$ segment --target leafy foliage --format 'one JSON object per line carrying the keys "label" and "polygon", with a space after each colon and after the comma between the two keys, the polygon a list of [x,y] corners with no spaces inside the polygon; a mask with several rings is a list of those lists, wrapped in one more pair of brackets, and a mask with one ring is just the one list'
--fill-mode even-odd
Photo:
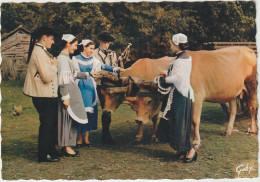
{"label": "leafy foliage", "polygon": [[[75,35],[80,39],[87,38],[91,39],[97,42],[97,35],[103,31],[108,31],[115,37],[115,41],[111,46],[119,55],[129,42],[133,44],[132,55],[132,60],[144,57],[156,58],[164,56],[170,53],[168,42],[171,37],[174,33],[182,32],[188,36],[191,50],[195,50],[202,49],[203,42],[222,41],[255,41],[256,29],[256,21],[255,23],[256,12],[255,1],[239,2],[208,2],[167,2],[153,3],[149,2],[131,3],[122,2],[118,3],[46,3],[42,4],[38,3],[3,3],[1,8],[2,14],[1,18],[2,26],[2,33],[9,32],[21,24],[26,28],[32,31],[36,28],[42,26],[48,26],[56,29],[60,34],[65,33],[71,33]],[[53,53],[57,55],[59,51],[59,47],[57,43],[53,48]],[[59,42],[60,37],[58,37],[56,42]]]}

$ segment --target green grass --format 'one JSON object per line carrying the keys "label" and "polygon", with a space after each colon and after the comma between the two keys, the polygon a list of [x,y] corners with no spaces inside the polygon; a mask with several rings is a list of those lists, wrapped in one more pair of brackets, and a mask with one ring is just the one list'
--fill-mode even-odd
{"label": "green grass", "polygon": [[[238,131],[232,133],[231,137],[223,137],[222,135],[225,131],[228,119],[218,104],[204,103],[200,129],[202,145],[198,152],[198,161],[194,163],[188,164],[173,160],[173,150],[168,144],[154,143],[151,141],[152,131],[152,121],[144,129],[144,136],[142,142],[135,142],[135,135],[137,131],[137,126],[134,120],[135,114],[128,105],[121,105],[112,117],[111,130],[111,134],[117,144],[113,146],[101,144],[101,109],[99,108],[99,117],[98,130],[90,133],[90,139],[95,147],[79,149],[81,156],[80,158],[61,158],[61,161],[57,163],[37,163],[37,142],[39,122],[38,115],[32,104],[31,98],[24,96],[22,92],[22,83],[18,82],[2,82],[1,87],[2,101],[1,105],[2,111],[1,136],[2,134],[2,178],[6,180],[29,179],[47,179],[52,180],[59,179],[78,180],[97,179],[101,180],[110,179],[177,179],[234,178],[238,177],[235,169],[241,164],[253,166],[251,173],[241,172],[240,177],[247,178],[252,178],[257,177],[258,169],[257,159],[258,153],[258,142],[256,136],[248,136],[245,132],[249,126],[250,118],[242,118],[235,122],[235,127]],[[12,116],[12,104],[22,102],[23,108],[23,112],[19,118]]]}

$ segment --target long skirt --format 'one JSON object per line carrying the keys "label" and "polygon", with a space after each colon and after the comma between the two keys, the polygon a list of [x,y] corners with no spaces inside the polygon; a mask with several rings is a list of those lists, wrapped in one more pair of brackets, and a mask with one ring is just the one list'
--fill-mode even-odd
{"label": "long skirt", "polygon": [[72,119],[69,114],[67,110],[61,101],[59,101],[58,108],[58,145],[62,147],[67,146],[74,146],[76,145],[77,133],[77,122]]}
{"label": "long skirt", "polygon": [[87,131],[92,131],[97,130],[97,126],[98,114],[98,105],[94,106],[94,112],[92,113],[87,112],[88,122],[87,124],[82,124],[78,123],[77,132],[79,133],[83,133]]}
{"label": "long skirt", "polygon": [[[173,95],[173,102],[172,100],[171,108],[166,115],[168,119],[168,120],[161,118],[159,125],[158,124],[157,134],[156,134],[159,140],[165,142],[169,142],[170,146],[177,151],[187,151],[191,149],[190,136],[191,123],[192,111],[192,102],[189,97],[188,99],[182,95],[175,88]],[[167,101],[168,97],[167,98],[165,101]]]}

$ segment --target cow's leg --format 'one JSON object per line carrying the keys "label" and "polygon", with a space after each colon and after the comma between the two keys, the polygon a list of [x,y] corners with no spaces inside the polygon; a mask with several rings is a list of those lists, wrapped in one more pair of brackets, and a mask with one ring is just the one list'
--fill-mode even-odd
{"label": "cow's leg", "polygon": [[102,141],[103,143],[112,144],[114,143],[111,136],[110,135],[109,126],[110,128],[111,118],[111,112],[109,111],[104,110],[102,113]]}
{"label": "cow's leg", "polygon": [[114,143],[111,136],[110,135],[109,126],[110,128],[111,118],[111,112],[106,110],[103,110],[104,108],[105,101],[105,97],[102,93],[102,90],[101,85],[97,85],[97,91],[100,102],[100,105],[101,107],[103,112],[102,113],[101,119],[102,125],[102,141],[103,143],[112,144]]}
{"label": "cow's leg", "polygon": [[152,117],[153,126],[153,130],[152,141],[154,142],[158,142],[158,138],[156,137],[157,127],[158,114]]}
{"label": "cow's leg", "polygon": [[251,124],[249,130],[248,128],[248,133],[251,134],[257,134],[257,128],[255,116],[256,116],[256,94],[253,90],[251,94],[251,89],[250,91],[248,90],[249,95],[248,98],[248,105],[250,113],[251,119]]}
{"label": "cow's leg", "polygon": [[143,136],[143,125],[142,124],[138,124],[138,131],[136,135],[136,141],[141,141]]}
{"label": "cow's leg", "polygon": [[257,128],[255,116],[256,114],[256,96],[257,86],[256,65],[253,69],[253,72],[251,76],[246,80],[245,79],[245,83],[248,93],[248,105],[250,113],[251,119],[251,124],[249,130],[248,128],[248,133],[251,134],[257,134]]}
{"label": "cow's leg", "polygon": [[249,134],[257,134],[257,128],[255,116],[256,114],[256,96],[252,96],[255,97],[250,99],[252,100],[249,100],[248,105],[249,105],[249,109],[251,118],[251,123],[250,127],[248,131]]}
{"label": "cow's leg", "polygon": [[230,136],[233,130],[234,123],[236,115],[237,109],[237,104],[236,99],[233,100],[229,102],[230,107],[230,111],[229,122],[226,130],[224,134],[226,136]]}
{"label": "cow's leg", "polygon": [[194,136],[192,144],[196,150],[197,149],[201,146],[200,145],[201,141],[199,131],[200,119],[202,110],[202,106],[203,102],[198,100],[198,99],[193,103],[192,110],[192,118],[194,129]]}

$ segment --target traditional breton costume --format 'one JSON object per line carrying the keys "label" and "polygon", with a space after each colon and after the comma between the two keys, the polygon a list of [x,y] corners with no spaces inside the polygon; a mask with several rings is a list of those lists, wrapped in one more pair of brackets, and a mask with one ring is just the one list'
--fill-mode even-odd
{"label": "traditional breton costume", "polygon": [[[117,67],[118,66],[117,61],[117,57],[115,52],[109,49],[108,50],[104,50],[100,47],[93,51],[93,56],[103,63],[103,64],[110,65],[110,66]],[[113,42],[114,40],[114,38],[107,32],[103,32],[98,35],[98,40],[105,42]]]}
{"label": "traditional breton costume", "polygon": [[[59,98],[60,98],[58,106],[58,145],[63,147],[64,146],[76,146],[77,130],[77,123],[84,123],[84,124],[88,123],[88,119],[84,108],[84,104],[81,95],[81,93],[74,79],[86,79],[91,76],[86,72],[82,73],[77,71],[74,67],[72,61],[69,56],[69,53],[62,51],[57,58],[59,63],[58,68],[58,74],[59,94]],[[75,38],[72,34],[63,34],[62,40],[70,42]],[[63,104],[63,101],[69,99],[70,99],[70,103],[67,110]]]}
{"label": "traditional breton costume", "polygon": [[[98,60],[102,63],[110,66],[117,67],[118,65],[117,60],[117,56],[115,52],[109,49],[107,50],[103,50],[100,46],[94,50],[92,55]],[[105,42],[113,42],[114,40],[114,38],[107,32],[103,32],[98,35],[98,40]],[[104,105],[105,99],[101,92],[101,82],[99,81],[97,81],[97,90],[100,101],[101,108],[103,109]]]}
{"label": "traditional breton costume", "polygon": [[[158,91],[161,93],[166,95],[162,103],[161,111],[158,116],[162,118],[158,126],[157,135],[160,141],[165,141],[169,142],[172,148],[178,151],[189,151],[191,148],[190,138],[189,140],[190,135],[192,108],[192,103],[194,100],[194,95],[193,90],[190,84],[190,76],[192,65],[192,58],[185,51],[181,51],[177,53],[177,58],[169,66],[167,74],[165,78],[161,77],[156,77],[155,81],[158,85]],[[173,42],[177,45],[183,42]]]}
{"label": "traditional breton costume", "polygon": [[[88,123],[86,124],[78,124],[78,133],[83,133],[87,131],[90,131],[97,130],[98,108],[98,97],[95,80],[91,77],[87,78],[89,79],[77,79],[76,82],[77,82],[80,89],[84,104],[85,110],[87,114],[88,118]],[[73,64],[78,72],[84,72],[89,73],[104,70],[116,73],[117,68],[119,67],[114,67],[104,64],[95,58],[94,56],[86,57],[81,53],[79,55],[75,56],[72,58]],[[84,46],[85,46],[94,41],[87,39],[82,41],[80,44]]]}
{"label": "traditional breton costume", "polygon": [[32,97],[32,101],[36,109],[39,114],[40,124],[39,130],[38,145],[38,161],[40,162],[45,160],[48,155],[54,156],[56,152],[55,146],[56,142],[57,118],[57,110],[58,98],[57,92],[58,88],[57,79],[57,66],[51,64],[51,58],[46,48],[42,44],[37,43],[34,47],[31,55],[27,70],[27,72],[23,89],[23,93],[28,96]]}
{"label": "traditional breton costume", "polygon": [[116,67],[118,66],[116,53],[113,51],[109,49],[108,50],[104,50],[100,47],[96,48],[93,52],[93,56],[95,57],[104,64],[109,65]]}

